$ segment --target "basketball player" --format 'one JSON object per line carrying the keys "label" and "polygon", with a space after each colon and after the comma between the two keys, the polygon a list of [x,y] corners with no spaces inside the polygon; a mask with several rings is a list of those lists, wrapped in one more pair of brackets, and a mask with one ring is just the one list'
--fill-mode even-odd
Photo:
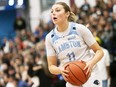
{"label": "basketball player", "polygon": [[[66,65],[68,63],[72,61],[84,61],[86,62],[86,66],[85,69],[87,69],[87,73],[91,72],[91,75],[89,79],[86,83],[81,86],[75,86],[67,82],[66,85],[66,87],[101,87],[101,85],[98,74],[99,73],[96,64],[103,56],[103,52],[101,48],[97,42],[96,41],[92,34],[89,30],[88,28],[81,24],[76,23],[77,20],[75,15],[71,11],[69,7],[66,3],[62,2],[58,2],[54,4],[51,9],[51,17],[53,22],[56,26],[46,37],[46,48],[48,65],[49,71],[53,74],[57,75],[61,74],[66,82],[69,79],[65,78],[68,76],[68,71],[66,70],[64,70],[64,68]],[[94,54],[90,53],[90,49],[91,49],[96,53]],[[60,62],[60,66],[57,66],[57,61],[59,60]]]}

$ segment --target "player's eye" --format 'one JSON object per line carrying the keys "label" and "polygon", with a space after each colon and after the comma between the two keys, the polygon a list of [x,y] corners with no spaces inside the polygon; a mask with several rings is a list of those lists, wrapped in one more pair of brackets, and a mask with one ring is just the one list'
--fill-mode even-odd
{"label": "player's eye", "polygon": [[53,13],[53,11],[50,12]]}
{"label": "player's eye", "polygon": [[57,9],[56,12],[59,12],[61,10]]}

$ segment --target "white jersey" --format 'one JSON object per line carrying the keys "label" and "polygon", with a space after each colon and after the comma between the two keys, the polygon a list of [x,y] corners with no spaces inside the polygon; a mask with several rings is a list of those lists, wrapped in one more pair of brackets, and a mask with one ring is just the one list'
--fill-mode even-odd
{"label": "white jersey", "polygon": [[87,61],[91,60],[92,57],[93,59],[94,54],[91,53],[89,47],[89,46],[93,45],[96,41],[89,29],[84,26],[83,25],[71,22],[69,22],[69,25],[67,30],[63,32],[59,32],[57,31],[57,27],[50,32],[46,37],[46,48],[47,56],[58,56],[56,57],[60,60],[60,64],[63,65],[68,62],[76,60],[80,60]]}

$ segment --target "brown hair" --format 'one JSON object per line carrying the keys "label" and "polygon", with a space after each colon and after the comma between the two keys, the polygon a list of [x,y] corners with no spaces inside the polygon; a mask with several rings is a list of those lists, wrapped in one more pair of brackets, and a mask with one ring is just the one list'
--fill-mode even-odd
{"label": "brown hair", "polygon": [[54,4],[58,4],[62,5],[65,11],[65,12],[69,12],[70,14],[68,18],[68,21],[72,22],[70,21],[75,22],[77,22],[77,16],[73,13],[68,5],[64,2],[58,2]]}

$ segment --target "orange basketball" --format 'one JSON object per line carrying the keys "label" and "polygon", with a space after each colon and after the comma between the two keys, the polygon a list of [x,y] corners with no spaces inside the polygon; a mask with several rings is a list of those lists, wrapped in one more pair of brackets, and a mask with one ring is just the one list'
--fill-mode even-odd
{"label": "orange basketball", "polygon": [[86,71],[85,69],[84,71],[85,64],[86,66],[85,62],[79,61],[75,61],[77,62],[72,62],[68,64],[65,68],[65,69],[69,71],[69,76],[66,78],[68,78],[68,82],[74,85],[79,86],[83,85],[88,79],[89,77],[89,73],[87,76]]}

